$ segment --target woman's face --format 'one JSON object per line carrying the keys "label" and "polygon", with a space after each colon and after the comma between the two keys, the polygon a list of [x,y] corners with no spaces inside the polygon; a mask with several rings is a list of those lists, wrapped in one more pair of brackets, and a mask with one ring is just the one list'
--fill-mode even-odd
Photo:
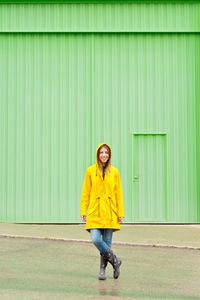
{"label": "woman's face", "polygon": [[109,157],[109,152],[107,148],[103,146],[103,147],[100,148],[99,156],[100,162],[101,160],[102,164],[104,164],[108,161]]}

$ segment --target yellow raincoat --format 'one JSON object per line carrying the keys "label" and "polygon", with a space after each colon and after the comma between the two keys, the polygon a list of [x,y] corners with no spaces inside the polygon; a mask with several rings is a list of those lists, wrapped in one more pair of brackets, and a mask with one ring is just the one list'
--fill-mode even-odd
{"label": "yellow raincoat", "polygon": [[[117,168],[111,165],[110,166],[110,170],[106,169],[104,179],[100,171],[97,159],[97,155],[98,149],[104,144],[100,144],[97,149],[96,154],[96,164],[93,165],[87,168],[83,185],[82,193],[81,198],[81,216],[87,215],[87,219],[85,229],[90,233],[90,229],[99,228],[111,228],[115,231],[120,230],[120,225],[118,222],[118,217],[124,217],[124,210],[122,190],[121,183],[120,174]],[[110,146],[106,144],[110,149],[110,161],[112,156],[112,151]]]}

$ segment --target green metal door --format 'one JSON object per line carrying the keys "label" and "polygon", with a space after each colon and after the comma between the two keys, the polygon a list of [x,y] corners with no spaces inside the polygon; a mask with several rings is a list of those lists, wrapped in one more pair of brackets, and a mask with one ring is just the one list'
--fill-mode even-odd
{"label": "green metal door", "polygon": [[134,134],[132,142],[132,155],[133,159],[132,174],[132,200],[133,204],[134,218],[136,222],[163,222],[167,221],[167,214],[166,179],[166,134]]}

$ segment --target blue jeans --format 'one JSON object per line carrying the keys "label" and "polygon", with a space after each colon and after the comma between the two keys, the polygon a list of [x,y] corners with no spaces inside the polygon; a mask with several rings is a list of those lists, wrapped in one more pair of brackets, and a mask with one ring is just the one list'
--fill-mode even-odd
{"label": "blue jeans", "polygon": [[93,243],[97,248],[100,252],[100,254],[104,254],[109,246],[110,249],[112,245],[112,239],[113,229],[109,229],[109,228],[107,229],[90,229],[91,238]]}

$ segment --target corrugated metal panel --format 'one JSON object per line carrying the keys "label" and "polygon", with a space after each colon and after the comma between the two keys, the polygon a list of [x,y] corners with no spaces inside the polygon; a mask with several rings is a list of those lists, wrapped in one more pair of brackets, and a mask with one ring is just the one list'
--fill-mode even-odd
{"label": "corrugated metal panel", "polygon": [[200,4],[196,1],[181,2],[179,1],[168,2],[164,1],[157,2],[153,1],[149,3],[140,3],[133,1],[133,3],[107,3],[102,4],[98,3],[84,4],[0,4],[0,32],[199,32],[200,28],[199,18]]}
{"label": "corrugated metal panel", "polygon": [[195,102],[197,98],[195,92],[196,84],[195,71],[196,51],[195,44],[199,40],[199,36],[194,34],[133,34],[99,35],[95,34],[94,39],[93,62],[93,99],[95,99],[94,118],[96,124],[102,124],[100,128],[95,127],[91,140],[97,142],[99,138],[105,137],[119,154],[113,164],[117,165],[123,174],[122,179],[126,204],[126,221],[135,221],[136,216],[133,208],[136,204],[133,195],[134,184],[132,180],[132,171],[129,163],[140,158],[131,156],[135,149],[131,149],[132,134],[166,134],[167,171],[167,201],[166,222],[197,222],[197,212],[196,149]]}
{"label": "corrugated metal panel", "polygon": [[[166,183],[167,189],[164,200],[165,212],[161,203],[160,211],[163,222],[197,222],[196,135],[196,105],[198,105],[196,91],[196,70],[195,65],[198,54],[199,36],[194,34],[0,34],[0,83],[0,110],[1,114],[0,131],[1,146],[0,151],[1,162],[0,167],[0,220],[10,222],[80,222],[80,197],[86,168],[95,162],[96,148],[101,141],[109,142],[113,150],[112,164],[119,169],[121,175],[125,207],[126,222],[136,222],[142,218],[134,208],[141,204],[138,201],[142,198],[145,204],[145,193],[155,191],[160,183],[151,178],[148,182],[148,188],[143,184],[145,191],[135,196],[132,166],[134,171],[136,160],[140,178],[149,178],[145,172],[145,165],[141,168],[144,156],[140,156],[132,146],[133,137],[151,134],[156,138],[145,144],[138,143],[138,147],[143,146],[142,150],[150,166],[151,160],[148,156],[159,150],[162,166],[166,158],[166,169],[162,178]],[[159,219],[155,217],[157,200],[148,208],[153,211],[154,221]],[[162,189],[159,195],[163,195]]]}
{"label": "corrugated metal panel", "polygon": [[90,100],[90,82],[91,78],[90,67],[90,56],[91,50],[89,36],[71,35],[38,35],[4,34],[0,36],[1,96],[1,146],[0,152],[1,162],[1,183],[0,187],[1,211],[1,221],[18,222],[73,222],[78,220],[80,194],[84,170],[90,162],[89,144],[84,146],[85,140],[90,141]]}

